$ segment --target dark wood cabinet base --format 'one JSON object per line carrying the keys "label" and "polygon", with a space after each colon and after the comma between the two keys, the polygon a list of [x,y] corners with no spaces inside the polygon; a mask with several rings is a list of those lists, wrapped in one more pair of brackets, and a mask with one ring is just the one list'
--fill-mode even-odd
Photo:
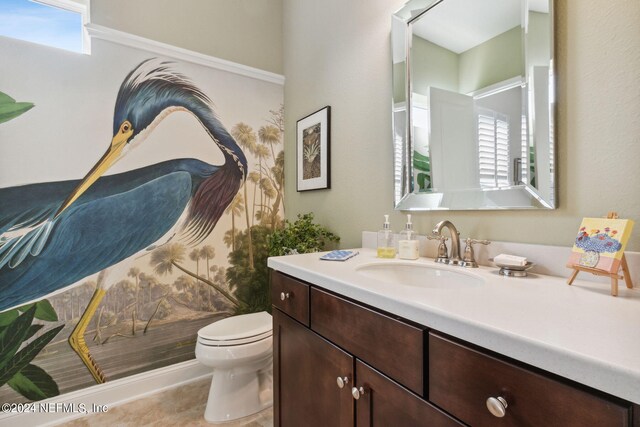
{"label": "dark wood cabinet base", "polygon": [[[640,406],[588,388],[439,333],[332,293],[278,272],[273,272],[274,372],[274,425],[284,427],[313,426],[362,426],[436,427],[470,425],[485,426],[640,427]],[[494,405],[493,410],[499,417],[491,413],[486,403],[489,398]]]}

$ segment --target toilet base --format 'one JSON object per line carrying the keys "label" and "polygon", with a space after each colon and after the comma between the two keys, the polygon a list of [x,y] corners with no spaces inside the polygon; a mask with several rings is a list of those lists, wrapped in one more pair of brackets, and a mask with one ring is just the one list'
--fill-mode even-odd
{"label": "toilet base", "polygon": [[237,369],[215,369],[213,375],[204,417],[207,422],[214,423],[222,423],[249,416],[268,408],[273,405],[272,368],[271,358],[267,364],[267,368],[261,371],[248,372]]}

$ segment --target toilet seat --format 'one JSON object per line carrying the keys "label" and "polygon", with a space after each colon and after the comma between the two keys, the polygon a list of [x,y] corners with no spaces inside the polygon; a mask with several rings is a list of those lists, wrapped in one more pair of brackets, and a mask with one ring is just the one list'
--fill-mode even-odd
{"label": "toilet seat", "polygon": [[234,316],[223,319],[203,328],[198,331],[198,342],[203,345],[208,346],[234,346],[256,342],[268,338],[272,336],[272,316],[265,312],[259,312],[238,316]]}
{"label": "toilet seat", "polygon": [[231,340],[220,340],[210,339],[198,337],[198,343],[205,346],[214,346],[218,347],[223,346],[235,346],[252,343],[272,337],[272,333],[270,332],[259,335]]}

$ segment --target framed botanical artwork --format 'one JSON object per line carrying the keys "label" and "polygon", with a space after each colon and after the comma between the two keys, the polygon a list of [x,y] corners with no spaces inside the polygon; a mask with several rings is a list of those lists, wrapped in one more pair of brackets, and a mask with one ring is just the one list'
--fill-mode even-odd
{"label": "framed botanical artwork", "polygon": [[296,131],[297,163],[297,191],[304,191],[330,188],[330,106],[327,106],[297,121]]}
{"label": "framed botanical artwork", "polygon": [[617,273],[621,265],[623,254],[634,224],[632,220],[611,218],[584,218],[577,233],[567,267],[577,266],[597,269],[613,274]]}

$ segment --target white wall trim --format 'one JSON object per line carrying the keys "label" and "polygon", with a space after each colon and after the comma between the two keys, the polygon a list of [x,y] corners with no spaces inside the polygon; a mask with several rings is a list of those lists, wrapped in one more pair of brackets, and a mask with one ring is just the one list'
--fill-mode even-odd
{"label": "white wall trim", "polygon": [[251,67],[215,57],[170,45],[106,27],[90,23],[86,25],[87,30],[91,38],[95,38],[105,40],[127,46],[146,50],[161,55],[197,64],[276,84],[284,85],[284,76],[282,75]]}
{"label": "white wall trim", "polygon": [[[51,426],[55,425],[92,414],[92,405],[106,405],[109,410],[116,406],[172,388],[212,376],[212,370],[194,359],[153,370],[68,393],[28,405],[33,405],[31,412],[0,412],[0,426]],[[54,412],[39,412],[40,405],[58,410]],[[88,413],[78,410],[84,406]],[[74,408],[75,412],[68,412],[69,408]],[[65,405],[66,412],[62,409],[61,405]]]}

